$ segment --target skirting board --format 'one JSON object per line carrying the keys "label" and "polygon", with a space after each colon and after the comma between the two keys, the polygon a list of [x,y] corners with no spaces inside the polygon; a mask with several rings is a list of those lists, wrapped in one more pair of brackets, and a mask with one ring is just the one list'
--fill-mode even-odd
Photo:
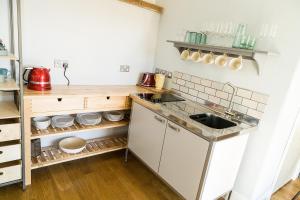
{"label": "skirting board", "polygon": [[269,200],[272,194],[272,192],[270,191],[268,191],[258,197],[249,196],[251,197],[249,197],[237,192],[238,191],[232,191],[231,197],[230,200]]}

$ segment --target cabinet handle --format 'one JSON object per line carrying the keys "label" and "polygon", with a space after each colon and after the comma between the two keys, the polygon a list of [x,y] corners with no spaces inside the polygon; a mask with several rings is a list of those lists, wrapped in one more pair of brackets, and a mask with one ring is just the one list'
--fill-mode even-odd
{"label": "cabinet handle", "polygon": [[110,100],[111,97],[109,96],[105,97],[108,99],[106,100]]}
{"label": "cabinet handle", "polygon": [[62,98],[57,98],[57,101],[60,102],[62,101]]}
{"label": "cabinet handle", "polygon": [[5,173],[2,172],[0,172],[0,176],[1,176]]}
{"label": "cabinet handle", "polygon": [[0,134],[2,132],[1,128],[0,130]]}
{"label": "cabinet handle", "polygon": [[180,132],[180,129],[168,123],[168,127],[177,132]]}
{"label": "cabinet handle", "polygon": [[165,120],[160,118],[156,116],[154,118],[161,123],[165,123]]}
{"label": "cabinet handle", "polygon": [[3,151],[0,151],[0,155],[3,154]]}

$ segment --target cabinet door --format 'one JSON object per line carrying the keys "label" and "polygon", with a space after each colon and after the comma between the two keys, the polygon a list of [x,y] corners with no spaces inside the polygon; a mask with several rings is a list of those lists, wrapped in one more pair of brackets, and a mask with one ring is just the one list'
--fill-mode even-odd
{"label": "cabinet door", "polygon": [[158,170],[161,154],[167,120],[144,107],[136,103],[133,104],[131,119],[129,129],[129,138],[128,145],[129,149],[137,155],[141,159],[151,168],[158,173]]}
{"label": "cabinet door", "polygon": [[203,139],[171,122],[168,122],[162,154],[159,171],[160,176],[164,179],[186,199],[189,200],[195,200],[196,198],[206,158],[207,152],[208,152],[209,142]]}

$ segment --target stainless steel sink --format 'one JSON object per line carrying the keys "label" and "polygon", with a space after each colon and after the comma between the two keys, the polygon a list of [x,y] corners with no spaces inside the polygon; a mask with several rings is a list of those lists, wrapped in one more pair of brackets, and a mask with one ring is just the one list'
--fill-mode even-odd
{"label": "stainless steel sink", "polygon": [[198,122],[211,128],[218,129],[223,129],[233,127],[238,125],[235,123],[222,118],[210,113],[202,113],[204,114],[191,115],[190,118]]}

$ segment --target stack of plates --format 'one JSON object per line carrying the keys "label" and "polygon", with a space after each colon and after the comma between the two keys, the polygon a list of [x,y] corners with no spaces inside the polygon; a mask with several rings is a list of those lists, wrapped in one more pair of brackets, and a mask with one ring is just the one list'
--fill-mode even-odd
{"label": "stack of plates", "polygon": [[121,111],[113,111],[109,112],[105,112],[104,114],[104,117],[108,120],[114,122],[120,121],[124,119],[125,113]]}
{"label": "stack of plates", "polygon": [[86,125],[96,125],[100,123],[102,119],[102,118],[101,114],[97,113],[85,113],[81,114],[77,114],[76,119],[76,120],[79,124]]}
{"label": "stack of plates", "polygon": [[71,126],[74,125],[74,117],[73,117],[69,115],[65,115],[63,116],[55,116],[52,118],[52,122],[51,123],[52,127],[61,128],[66,128]]}

